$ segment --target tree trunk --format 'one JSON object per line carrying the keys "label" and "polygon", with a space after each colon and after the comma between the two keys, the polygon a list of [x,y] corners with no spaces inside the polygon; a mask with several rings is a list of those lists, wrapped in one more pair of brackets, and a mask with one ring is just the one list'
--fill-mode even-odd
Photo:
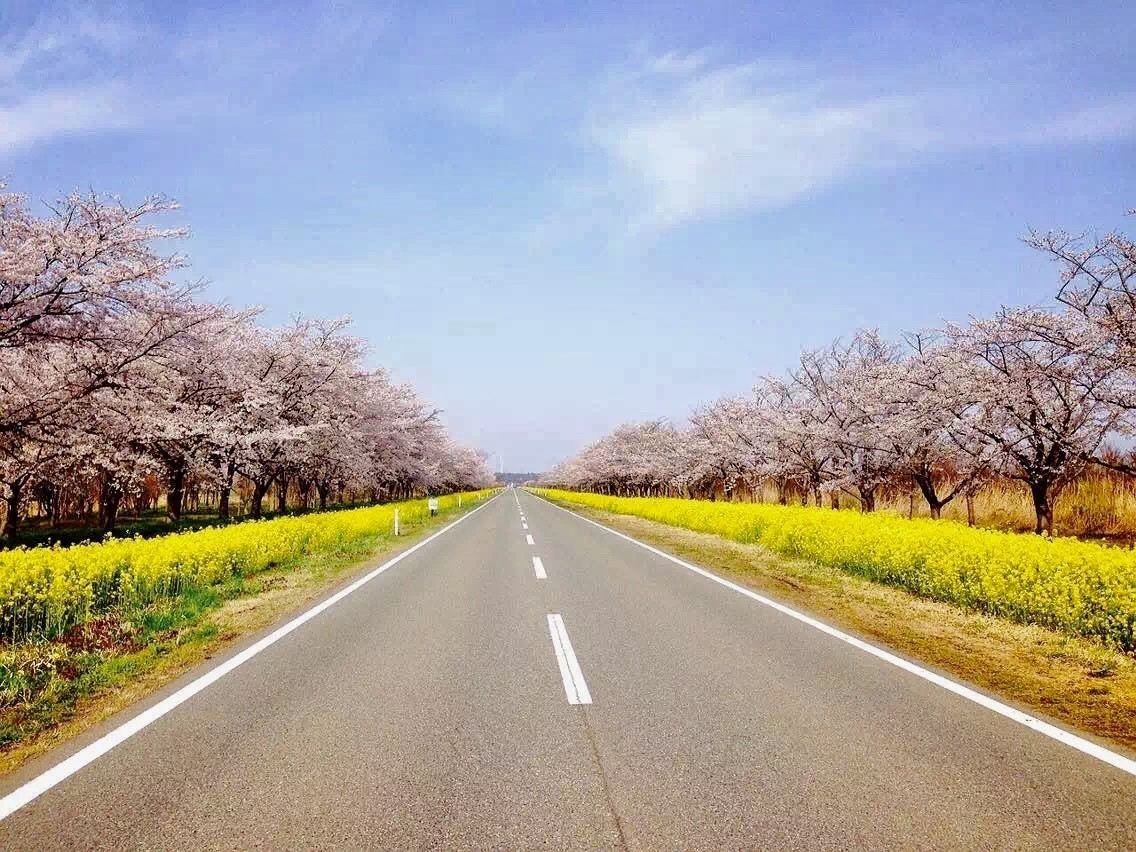
{"label": "tree trunk", "polygon": [[8,494],[5,499],[6,507],[4,533],[6,538],[10,541],[14,541],[19,531],[20,523],[19,507],[23,485],[22,480],[16,480],[8,483]]}
{"label": "tree trunk", "polygon": [[277,512],[283,514],[287,508],[287,496],[289,481],[288,476],[280,476],[277,480]]}
{"label": "tree trunk", "polygon": [[932,519],[940,519],[942,507],[946,504],[944,501],[939,500],[935,489],[933,480],[929,474],[925,473],[916,473],[913,477],[929,507],[930,515]]}
{"label": "tree trunk", "polygon": [[117,521],[117,517],[122,497],[122,491],[111,474],[104,474],[101,481],[99,519],[101,529],[105,532],[113,532]]}
{"label": "tree trunk", "polygon": [[967,514],[967,520],[968,526],[974,527],[976,522],[974,499],[974,495],[969,493],[965,494],[965,502]]}
{"label": "tree trunk", "polygon": [[840,510],[840,498],[838,492],[834,489],[830,494],[830,505],[833,510]]}
{"label": "tree trunk", "polygon": [[876,499],[875,488],[858,488],[861,505],[861,511],[866,513],[874,511],[876,507]]}
{"label": "tree trunk", "polygon": [[326,510],[329,490],[329,486],[324,483],[317,483],[316,487],[317,491],[319,508],[321,511]]}
{"label": "tree trunk", "polygon": [[220,487],[219,504],[218,514],[219,518],[227,520],[230,516],[230,502],[233,482],[235,471],[235,463],[229,462],[226,467],[223,480]]}
{"label": "tree trunk", "polygon": [[1029,483],[1035,510],[1036,518],[1035,533],[1053,535],[1053,509],[1051,497],[1051,483],[1043,480]]}
{"label": "tree trunk", "polygon": [[168,467],[169,484],[167,494],[167,516],[172,521],[179,521],[182,515],[182,509],[185,492],[185,484],[186,472],[184,463],[179,461]]}
{"label": "tree trunk", "polygon": [[251,515],[255,518],[261,518],[263,515],[263,500],[269,489],[271,484],[271,480],[264,481],[254,480],[251,501]]}

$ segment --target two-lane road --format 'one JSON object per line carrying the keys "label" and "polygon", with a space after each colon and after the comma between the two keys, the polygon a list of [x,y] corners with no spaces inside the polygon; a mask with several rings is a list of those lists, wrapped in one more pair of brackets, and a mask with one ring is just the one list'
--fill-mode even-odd
{"label": "two-lane road", "polygon": [[[1136,848],[1136,778],[727,588],[524,492],[506,492],[18,809],[0,824],[0,848],[378,847],[479,848],[963,847]],[[4,793],[36,779],[76,751],[146,710],[141,706],[9,779]],[[204,674],[199,670],[146,704],[151,706]]]}

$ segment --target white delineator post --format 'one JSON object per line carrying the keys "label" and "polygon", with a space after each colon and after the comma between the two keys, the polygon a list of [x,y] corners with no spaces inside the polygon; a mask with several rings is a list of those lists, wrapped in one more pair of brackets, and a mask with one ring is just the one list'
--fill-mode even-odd
{"label": "white delineator post", "polygon": [[395,507],[394,514],[394,536],[398,537],[399,533],[399,509]]}
{"label": "white delineator post", "polygon": [[461,508],[462,504],[462,497],[459,493],[458,498],[458,508]]}

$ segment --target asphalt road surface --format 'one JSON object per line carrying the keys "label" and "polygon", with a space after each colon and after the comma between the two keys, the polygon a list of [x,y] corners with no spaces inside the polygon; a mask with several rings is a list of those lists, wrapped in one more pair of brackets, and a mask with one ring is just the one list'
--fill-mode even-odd
{"label": "asphalt road surface", "polygon": [[[1136,848],[1136,778],[620,538],[527,493],[506,492],[95,759],[49,788],[0,822],[0,849],[186,848],[882,848]],[[80,740],[27,766],[0,788],[9,794],[54,766],[209,671],[204,667]]]}

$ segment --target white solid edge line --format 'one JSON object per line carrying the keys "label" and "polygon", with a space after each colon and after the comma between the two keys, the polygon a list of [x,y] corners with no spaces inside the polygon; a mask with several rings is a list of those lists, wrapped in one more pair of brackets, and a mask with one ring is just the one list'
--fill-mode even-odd
{"label": "white solid edge line", "polygon": [[548,614],[547,619],[567,698],[569,704],[592,704],[592,699],[570,641],[561,614]]}
{"label": "white solid edge line", "polygon": [[539,579],[547,579],[547,575],[541,558],[538,556],[534,556],[532,560],[535,576]]}
{"label": "white solid edge line", "polygon": [[526,541],[528,545],[533,546],[535,543],[532,535],[528,534],[527,536],[526,534]]}
{"label": "white solid edge line", "polygon": [[338,592],[280,627],[271,633],[118,727],[0,799],[0,821],[5,818],[145,728],[229,673],[384,572],[490,504],[496,497],[485,503],[384,563]]}
{"label": "white solid edge line", "polygon": [[827,624],[667,553],[540,497],[540,499],[585,522],[647,550],[727,588],[771,608],[952,693],[1114,767],[1130,775],[1136,776],[1136,761],[1054,725],[1041,720],[982,693],[837,629]]}

